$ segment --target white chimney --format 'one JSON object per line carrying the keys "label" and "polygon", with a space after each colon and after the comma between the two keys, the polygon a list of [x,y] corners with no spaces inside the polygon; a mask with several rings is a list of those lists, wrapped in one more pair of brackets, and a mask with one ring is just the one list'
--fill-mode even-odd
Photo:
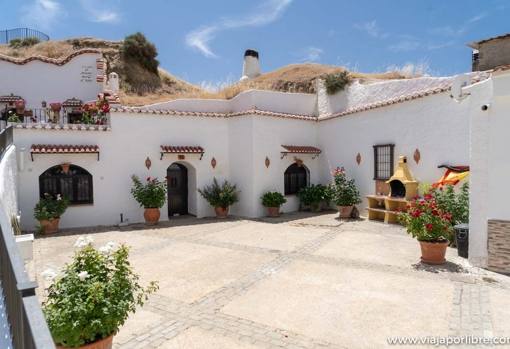
{"label": "white chimney", "polygon": [[245,80],[254,78],[260,75],[259,55],[257,51],[250,49],[246,50],[244,55],[243,72],[242,76],[240,80]]}
{"label": "white chimney", "polygon": [[118,93],[119,91],[119,77],[117,73],[113,72],[112,72],[108,75],[107,90],[108,90],[114,93]]}

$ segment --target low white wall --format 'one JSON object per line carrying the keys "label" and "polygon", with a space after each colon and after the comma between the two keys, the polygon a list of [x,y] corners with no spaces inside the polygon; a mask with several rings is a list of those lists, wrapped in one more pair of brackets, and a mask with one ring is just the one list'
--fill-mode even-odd
{"label": "low white wall", "polygon": [[57,102],[62,102],[67,99],[75,97],[85,101],[95,100],[98,93],[102,91],[102,83],[95,82],[98,72],[96,64],[96,59],[100,58],[102,54],[96,53],[84,53],[73,58],[67,63],[61,66],[36,60],[20,65],[0,60],[0,95],[18,95],[25,99],[27,108],[40,108],[42,100],[48,103]]}
{"label": "low white wall", "polygon": [[[323,151],[322,182],[331,180],[331,171],[338,166],[345,166],[348,176],[354,178],[362,196],[375,193],[373,145],[395,143],[395,165],[399,155],[407,156],[410,170],[419,182],[434,183],[444,173],[444,169],[437,168],[440,164],[469,165],[469,119],[466,105],[457,103],[444,93],[359,113],[319,122],[318,144]],[[420,151],[421,158],[418,164],[412,159],[416,148]],[[365,214],[366,199],[363,201],[361,213]],[[361,156],[361,163],[357,165],[356,158],[358,152]]]}
{"label": "low white wall", "polygon": [[17,186],[17,173],[16,150],[15,146],[13,145],[6,150],[0,162],[0,226],[5,227],[11,227],[11,217],[14,215],[18,215]]}
{"label": "low white wall", "polygon": [[253,90],[249,90],[241,93],[229,100],[213,99],[181,99],[165,102],[157,103],[145,106],[148,109],[163,109],[183,111],[227,112],[238,112],[253,109],[264,110],[276,112],[312,115],[316,115],[316,102],[317,98],[315,94],[277,92],[273,91]]}

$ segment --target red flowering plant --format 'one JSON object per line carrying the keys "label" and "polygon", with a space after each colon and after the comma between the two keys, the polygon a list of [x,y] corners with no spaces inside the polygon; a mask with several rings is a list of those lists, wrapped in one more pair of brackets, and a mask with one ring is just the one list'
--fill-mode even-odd
{"label": "red flowering plant", "polygon": [[132,178],[133,186],[131,192],[136,201],[144,208],[161,208],[165,203],[167,190],[165,181],[161,181],[156,178],[152,177],[147,177],[146,182],[143,184],[139,177],[133,175]]}
{"label": "red flowering plant", "polygon": [[85,104],[82,108],[82,118],[81,122],[84,124],[89,124],[104,125],[107,120],[107,115],[110,111],[110,107],[107,99],[104,97],[101,98],[101,94],[96,102],[92,102]]}
{"label": "red flowering plant", "polygon": [[451,214],[443,211],[439,208],[434,197],[428,194],[421,198],[417,197],[407,205],[406,210],[398,214],[399,221],[406,227],[408,233],[419,241],[432,242],[443,242],[448,241],[452,234]]}

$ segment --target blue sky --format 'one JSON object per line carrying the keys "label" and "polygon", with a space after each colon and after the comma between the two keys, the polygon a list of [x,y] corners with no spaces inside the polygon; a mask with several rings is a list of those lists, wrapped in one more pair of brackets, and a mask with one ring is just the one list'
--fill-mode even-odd
{"label": "blue sky", "polygon": [[465,43],[509,32],[510,2],[505,0],[421,0],[350,0],[271,0],[251,1],[229,0],[188,1],[154,0],[0,0],[0,29],[22,26],[27,26],[42,30],[56,39],[80,36],[92,36],[115,40],[140,30],[158,47],[161,66],[174,74],[191,82],[213,85],[238,79],[241,73],[243,52],[247,48],[255,48],[260,52],[262,71],[269,71],[288,64],[306,61],[347,66],[351,69],[364,72],[385,71],[390,67],[413,67],[424,70],[433,75],[448,75],[470,70],[470,50]]}

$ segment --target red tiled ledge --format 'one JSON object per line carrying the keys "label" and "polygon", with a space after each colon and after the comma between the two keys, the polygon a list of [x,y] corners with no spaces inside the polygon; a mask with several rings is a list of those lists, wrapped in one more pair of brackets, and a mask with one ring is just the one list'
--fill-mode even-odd
{"label": "red tiled ledge", "polygon": [[163,158],[164,154],[200,154],[200,160],[201,160],[205,151],[204,150],[201,146],[187,146],[165,145],[161,145],[161,155],[160,160],[164,159]]}
{"label": "red tiled ledge", "polygon": [[293,145],[282,145],[283,150],[284,149],[281,153],[282,155],[282,159],[288,154],[314,154],[313,158],[317,157],[322,151],[318,148],[313,146]]}
{"label": "red tiled ledge", "polygon": [[33,155],[36,154],[96,154],[99,162],[99,146],[95,145],[67,145],[45,144],[33,144],[30,150],[31,160],[34,161]]}

